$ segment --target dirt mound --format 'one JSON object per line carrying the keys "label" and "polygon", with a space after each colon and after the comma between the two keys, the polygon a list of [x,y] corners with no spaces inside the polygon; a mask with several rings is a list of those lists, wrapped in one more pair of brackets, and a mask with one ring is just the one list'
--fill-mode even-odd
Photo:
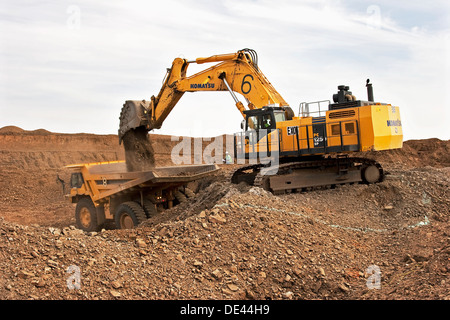
{"label": "dirt mound", "polygon": [[48,135],[52,133],[52,132],[49,131],[44,129],[36,129],[38,130],[29,131],[30,134],[43,135]]}
{"label": "dirt mound", "polygon": [[433,139],[417,140],[409,140],[403,143],[403,149],[390,150],[360,154],[361,156],[376,159],[382,163],[388,165],[388,167],[402,168],[419,167],[429,166],[438,167],[446,167],[450,166],[450,140],[441,140],[434,138]]}
{"label": "dirt mound", "polygon": [[205,210],[208,210],[215,206],[219,201],[241,191],[249,189],[249,186],[244,184],[237,186],[225,180],[225,176],[219,173],[192,183],[188,184],[188,187],[196,193],[196,197],[190,198],[171,209],[165,211],[163,215],[158,215],[149,219],[142,224],[145,226],[154,226],[159,224],[162,222],[184,220]]}
{"label": "dirt mound", "polygon": [[26,131],[16,126],[6,126],[1,128],[0,129],[0,134],[11,133],[21,133]]}
{"label": "dirt mound", "polygon": [[437,139],[429,139],[425,140],[409,140],[405,144],[417,153],[417,158],[421,160],[420,165],[423,166],[427,166],[446,167],[450,166],[450,140],[444,141]]}
{"label": "dirt mound", "polygon": [[0,134],[19,134],[38,135],[47,135],[51,134],[51,132],[47,130],[43,129],[31,130],[25,130],[16,126],[6,126],[2,128],[0,128]]}

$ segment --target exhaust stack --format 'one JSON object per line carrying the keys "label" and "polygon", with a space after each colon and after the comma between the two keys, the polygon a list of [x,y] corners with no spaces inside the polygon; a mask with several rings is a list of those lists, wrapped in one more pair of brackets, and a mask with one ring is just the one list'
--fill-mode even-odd
{"label": "exhaust stack", "polygon": [[366,81],[367,93],[368,97],[368,101],[373,102],[374,102],[373,89],[371,82],[370,84],[370,79],[367,79]]}

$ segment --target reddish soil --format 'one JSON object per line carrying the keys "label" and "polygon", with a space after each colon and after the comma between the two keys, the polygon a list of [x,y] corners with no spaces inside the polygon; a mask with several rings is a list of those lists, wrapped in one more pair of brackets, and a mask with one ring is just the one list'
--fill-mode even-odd
{"label": "reddish soil", "polygon": [[[275,196],[259,188],[230,184],[225,177],[238,165],[221,165],[222,170],[212,176],[190,184],[197,196],[158,215],[132,230],[107,230],[87,234],[74,227],[74,205],[68,202],[60,180],[69,181],[70,172],[64,166],[68,164],[126,159],[116,135],[70,134],[51,133],[45,130],[27,131],[11,126],[0,129],[0,299],[335,299],[413,299],[450,300],[450,231],[449,212],[450,142],[436,139],[406,141],[402,150],[370,153],[363,155],[378,159],[389,174],[384,182],[372,185],[347,185],[335,188]],[[157,166],[172,165],[171,152],[178,141],[172,141],[170,136],[152,135],[151,139]],[[79,267],[81,278],[80,288],[71,290],[67,284],[67,268],[73,265]]]}

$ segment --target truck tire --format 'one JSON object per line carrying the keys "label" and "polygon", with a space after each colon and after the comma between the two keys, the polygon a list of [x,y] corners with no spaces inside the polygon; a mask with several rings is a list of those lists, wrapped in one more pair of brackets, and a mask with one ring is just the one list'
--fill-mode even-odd
{"label": "truck tire", "polygon": [[[143,208],[147,219],[152,217],[158,213],[157,209],[154,203],[151,201],[147,199],[144,199],[144,204]],[[140,200],[136,200],[138,201],[134,201],[140,205]]]}
{"label": "truck tire", "polygon": [[184,190],[185,195],[189,198],[193,198],[197,195],[189,188],[187,186]]}
{"label": "truck tire", "polygon": [[138,225],[147,219],[144,209],[137,203],[133,201],[129,201],[121,204],[117,209],[115,215],[115,224],[117,229],[131,229]]}
{"label": "truck tire", "polygon": [[83,198],[78,201],[76,207],[75,214],[76,224],[78,228],[82,230],[87,232],[98,231],[100,226],[99,227],[97,216],[97,210],[94,204],[90,198]]}
{"label": "truck tire", "polygon": [[148,219],[156,215],[158,212],[156,205],[149,200],[145,199],[147,200],[144,200],[144,208],[143,208]]}
{"label": "truck tire", "polygon": [[286,120],[292,120],[295,115],[295,114],[291,107],[286,106],[285,108],[284,106],[285,110],[285,114]]}
{"label": "truck tire", "polygon": [[187,201],[187,198],[181,191],[177,190],[178,191],[174,192],[174,196],[178,201],[179,203],[183,203]]}

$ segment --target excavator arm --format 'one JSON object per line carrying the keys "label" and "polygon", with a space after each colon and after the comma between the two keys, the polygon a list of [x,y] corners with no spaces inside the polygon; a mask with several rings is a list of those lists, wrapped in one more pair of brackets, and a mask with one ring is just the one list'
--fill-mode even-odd
{"label": "excavator arm", "polygon": [[[286,109],[288,118],[293,116],[292,110],[286,102],[271,84],[258,67],[256,51],[249,49],[244,49],[235,53],[219,55],[203,58],[199,58],[190,61],[182,58],[177,58],[173,61],[172,66],[167,72],[162,88],[157,96],[152,96],[150,101],[138,101],[130,100],[125,102],[120,117],[119,140],[121,141],[127,131],[140,127],[145,127],[147,131],[154,129],[159,129],[166,118],[185,92],[212,91],[229,91],[233,98],[238,109],[245,118],[243,111],[261,108],[265,106],[275,104]],[[211,67],[187,77],[187,67],[193,63],[199,64],[218,62]],[[247,109],[234,93],[241,93],[247,101]]]}

